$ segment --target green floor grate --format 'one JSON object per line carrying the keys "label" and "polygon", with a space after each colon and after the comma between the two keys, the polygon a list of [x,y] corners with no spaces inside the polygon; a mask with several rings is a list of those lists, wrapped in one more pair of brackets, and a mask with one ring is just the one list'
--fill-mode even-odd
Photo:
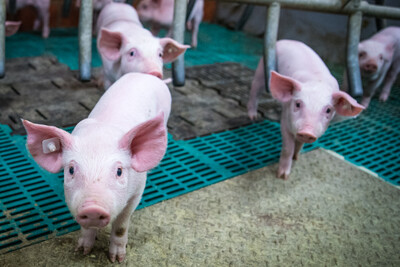
{"label": "green floor grate", "polygon": [[[139,209],[159,202],[250,171],[278,161],[281,143],[279,123],[264,121],[244,127],[193,139],[176,141],[170,136],[166,155],[158,167],[151,171]],[[63,174],[49,174],[38,167],[25,149],[25,136],[11,136],[9,126],[0,125],[0,252],[2,253],[79,229],[78,225],[71,216],[64,201],[63,190]],[[334,150],[356,165],[363,166],[377,173],[385,180],[395,185],[400,185],[400,141],[399,137],[400,127],[400,91],[395,91],[388,103],[382,104],[373,99],[369,109],[358,118],[331,125],[327,132],[315,144],[304,146],[306,151],[319,147]]]}

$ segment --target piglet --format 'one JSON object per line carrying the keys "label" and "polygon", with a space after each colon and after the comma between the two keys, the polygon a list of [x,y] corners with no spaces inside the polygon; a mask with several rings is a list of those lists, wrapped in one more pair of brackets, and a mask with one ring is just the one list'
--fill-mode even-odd
{"label": "piglet", "polygon": [[[50,0],[16,0],[16,10],[18,10],[23,8],[27,6],[34,6],[37,11],[37,18],[35,19],[33,28],[34,30],[38,30],[41,24],[42,26],[42,37],[47,39],[50,33],[49,20],[49,14]],[[9,0],[6,0],[6,3],[8,7],[9,5]]]}
{"label": "piglet", "polygon": [[35,124],[23,119],[23,124],[27,132],[27,146],[35,161],[48,172],[56,173],[64,167],[64,190],[67,206],[81,227],[81,233],[76,250],[83,248],[83,253],[88,255],[94,244],[98,230],[112,223],[109,251],[110,260],[122,262],[125,257],[128,238],[128,229],[131,215],[139,203],[145,187],[147,171],[155,167],[163,157],[167,146],[167,130],[166,126],[171,106],[171,96],[168,88],[162,80],[151,75],[140,73],[129,73],[122,77],[106,91],[87,118],[79,122],[71,134],[61,129],[51,126]]}
{"label": "piglet", "polygon": [[[400,27],[388,27],[375,34],[370,38],[361,42],[358,47],[359,65],[363,83],[363,96],[361,104],[367,108],[373,96],[378,88],[383,84],[382,90],[379,99],[380,101],[385,102],[388,98],[390,94],[391,88],[397,77],[400,71]],[[342,88],[344,91],[348,91],[347,79],[345,76]]]}
{"label": "piglet", "polygon": [[[312,143],[318,139],[326,130],[335,113],[345,116],[356,116],[365,108],[345,92],[340,91],[337,81],[331,74],[322,60],[311,48],[300,42],[291,40],[281,40],[276,43],[277,69],[279,73],[272,71],[269,83],[269,87],[272,97],[276,99],[282,103],[282,112],[280,121],[282,138],[282,148],[279,163],[279,167],[277,175],[278,178],[288,179],[291,170],[292,160],[296,160],[301,149],[304,143]],[[249,115],[252,119],[256,114],[257,106],[256,99],[259,91],[265,86],[262,61],[261,59],[252,85],[251,92],[251,96],[248,104],[249,110]]]}
{"label": "piglet", "polygon": [[[151,25],[151,29],[152,33],[156,36],[163,27],[168,30],[167,36],[171,36],[174,10],[174,0],[141,0],[137,6],[137,9],[140,20],[144,23],[148,23]],[[192,10],[189,15],[186,25],[188,30],[192,31],[191,44],[192,47],[196,48],[198,43],[197,38],[198,34],[199,26],[203,18],[204,0],[196,0]]]}
{"label": "piglet", "polygon": [[97,24],[97,29],[99,32],[97,40],[97,46],[102,58],[104,74],[104,87],[106,89],[120,77],[125,74],[131,72],[139,72],[151,74],[162,79],[163,75],[163,63],[173,62],[180,54],[184,53],[189,46],[181,44],[170,38],[156,38],[147,30],[143,28],[138,18],[137,12],[132,6],[121,3],[110,3],[104,7],[99,16]]}
{"label": "piglet", "polygon": [[8,36],[14,35],[18,30],[20,26],[21,22],[19,20],[18,22],[12,21],[6,21],[5,24],[5,35]]}
{"label": "piglet", "polygon": [[[95,26],[97,19],[102,8],[113,1],[114,0],[92,0],[93,2],[93,26]],[[77,8],[80,8],[81,4],[81,0],[76,0],[75,4]],[[114,1],[115,2],[126,2],[126,0],[120,0],[118,1]]]}

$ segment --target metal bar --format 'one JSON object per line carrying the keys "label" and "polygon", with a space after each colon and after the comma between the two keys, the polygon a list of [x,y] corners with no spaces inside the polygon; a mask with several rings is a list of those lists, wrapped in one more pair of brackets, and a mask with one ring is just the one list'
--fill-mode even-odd
{"label": "metal bar", "polygon": [[92,0],[86,0],[81,2],[79,24],[79,56],[80,78],[83,81],[89,81],[91,77],[91,72],[92,50],[92,18],[93,12],[92,10],[93,4]]}
{"label": "metal bar", "polygon": [[70,8],[71,4],[71,0],[65,0],[63,1],[62,12],[62,17],[66,18],[67,17],[69,16]]}
{"label": "metal bar", "polygon": [[[173,39],[180,43],[184,43],[185,24],[186,12],[187,5],[186,0],[176,0],[174,6],[174,11],[173,30],[172,35]],[[184,56],[183,52],[172,64],[172,70],[173,86],[183,86],[185,82]]]}
{"label": "metal bar", "polygon": [[348,24],[347,37],[346,61],[348,82],[351,95],[356,96],[360,96],[363,92],[362,88],[362,84],[359,66],[358,53],[358,46],[360,38],[361,29],[362,21],[362,14],[359,10],[353,14],[349,16]]}
{"label": "metal bar", "polygon": [[357,7],[351,4],[346,5],[346,1],[342,0],[218,0],[224,2],[232,2],[249,4],[262,5],[269,5],[275,2],[280,3],[282,8],[288,8],[312,11],[321,12],[331,13],[346,14],[352,14],[357,11],[361,11],[365,16],[372,16],[385,18],[390,19],[400,19],[400,8],[391,7],[374,5],[370,4],[365,1],[361,1]]}
{"label": "metal bar", "polygon": [[278,32],[279,25],[280,9],[280,4],[277,2],[273,2],[268,8],[266,22],[266,27],[264,39],[264,66],[265,82],[267,93],[269,90],[269,85],[270,71],[276,69],[276,44]]}
{"label": "metal bar", "polygon": [[[379,31],[386,27],[386,20],[381,18],[375,18],[376,23],[377,31]],[[375,0],[375,4],[380,6],[384,6],[384,0]]]}
{"label": "metal bar", "polygon": [[9,4],[8,11],[9,11],[11,15],[15,15],[16,13],[16,0],[9,0]]}
{"label": "metal bar", "polygon": [[4,0],[0,0],[0,78],[3,78],[5,74],[5,29],[6,11],[6,5]]}
{"label": "metal bar", "polygon": [[245,9],[242,14],[239,20],[236,24],[235,26],[235,30],[238,31],[242,30],[244,26],[250,17],[252,12],[253,12],[254,6],[252,5],[246,5]]}

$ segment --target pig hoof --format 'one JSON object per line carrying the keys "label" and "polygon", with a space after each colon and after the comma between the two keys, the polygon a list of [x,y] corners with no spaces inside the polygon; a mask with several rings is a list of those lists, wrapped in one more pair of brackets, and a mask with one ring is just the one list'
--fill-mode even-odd
{"label": "pig hoof", "polygon": [[250,111],[248,112],[248,116],[252,121],[256,119],[257,119],[257,115],[258,115],[256,111],[254,112],[255,111]]}
{"label": "pig hoof", "polygon": [[388,95],[384,94],[381,94],[379,100],[382,102],[386,102],[388,98]]}
{"label": "pig hoof", "polygon": [[34,21],[33,30],[39,30],[40,26],[41,23],[39,19],[35,19]]}
{"label": "pig hoof", "polygon": [[50,33],[51,32],[47,29],[48,30],[43,30],[42,33],[42,38],[47,39]]}
{"label": "pig hoof", "polygon": [[116,259],[120,263],[125,259],[126,251],[127,235],[125,240],[113,240],[113,236],[110,241],[109,254],[110,261],[114,263]]}
{"label": "pig hoof", "polygon": [[87,246],[78,244],[78,245],[75,249],[75,251],[79,251],[80,248],[83,248],[83,255],[86,255],[90,253],[93,247],[94,246]]}
{"label": "pig hoof", "polygon": [[83,231],[82,230],[82,235],[78,240],[78,244],[76,248],[75,247],[75,251],[77,251],[81,248],[83,248],[83,254],[86,255],[91,251],[94,245],[96,238],[96,231],[88,230],[90,231],[87,230]]}
{"label": "pig hoof", "polygon": [[281,170],[279,170],[277,174],[277,178],[285,180],[288,180],[289,176],[289,173],[287,173]]}
{"label": "pig hoof", "polygon": [[122,263],[124,261],[126,254],[116,254],[118,255],[110,253],[109,256],[111,262],[114,263],[116,259],[119,263]]}

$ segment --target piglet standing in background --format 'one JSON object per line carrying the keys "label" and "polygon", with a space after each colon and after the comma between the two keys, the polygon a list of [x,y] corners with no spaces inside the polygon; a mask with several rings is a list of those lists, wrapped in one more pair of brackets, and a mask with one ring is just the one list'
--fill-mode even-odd
{"label": "piglet standing in background", "polygon": [[[49,14],[50,0],[16,0],[16,10],[18,10],[23,8],[27,6],[34,6],[37,11],[37,18],[35,19],[33,29],[38,31],[41,24],[42,28],[42,37],[47,39],[50,33],[49,20],[50,15]],[[9,0],[6,0],[6,3],[8,7],[9,5]]]}
{"label": "piglet standing in background", "polygon": [[[164,28],[168,30],[167,36],[171,36],[172,32],[172,28],[174,11],[174,0],[141,0],[137,6],[137,9],[139,17],[142,22],[151,24],[151,30],[153,35],[157,36],[160,30]],[[198,34],[199,26],[203,18],[204,0],[196,0],[192,10],[188,16],[186,25],[188,30],[192,32],[191,47],[196,48],[198,43],[197,38]]]}
{"label": "piglet standing in background", "polygon": [[162,79],[163,75],[163,63],[173,62],[180,54],[184,53],[189,46],[181,44],[170,38],[155,38],[148,30],[144,29],[139,21],[136,10],[132,6],[121,3],[110,3],[104,7],[99,16],[97,24],[98,37],[97,38],[97,46],[102,58],[104,74],[104,87],[106,89],[120,77],[125,74],[131,72],[139,72],[151,74]]}
{"label": "piglet standing in background", "polygon": [[[93,28],[94,28],[98,18],[99,14],[103,7],[112,2],[114,1],[112,0],[92,0],[93,2]],[[76,0],[75,4],[77,8],[80,8],[81,2],[81,0]],[[116,2],[120,2],[123,3],[127,1],[125,0],[120,0]]]}
{"label": "piglet standing in background", "polygon": [[6,21],[5,24],[5,35],[8,36],[14,35],[18,30],[21,24],[21,22],[10,21]]}
{"label": "piglet standing in background", "polygon": [[[390,94],[391,88],[397,77],[400,71],[400,27],[388,27],[375,34],[370,38],[361,42],[358,47],[360,72],[363,80],[363,97],[361,104],[367,108],[373,96],[378,88],[383,84],[382,91],[379,98],[380,101],[385,102],[388,98]],[[347,74],[344,78],[344,82],[342,88],[344,91],[348,91],[347,78]]]}
{"label": "piglet standing in background", "polygon": [[108,90],[104,94],[94,108],[87,119],[82,120],[75,128],[71,134],[61,129],[55,127],[36,124],[24,120],[23,124],[27,132],[27,146],[35,161],[48,172],[56,173],[64,167],[64,189],[66,202],[71,212],[81,226],[81,235],[78,241],[77,250],[82,247],[84,254],[88,254],[94,245],[98,229],[105,227],[108,223],[112,223],[109,251],[110,260],[122,262],[125,257],[128,238],[128,229],[131,215],[139,203],[145,187],[147,171],[155,167],[163,157],[167,147],[167,121],[170,113],[171,103],[171,96],[168,88],[162,80],[151,75],[139,73],[130,73],[122,77]]}
{"label": "piglet standing in background", "polygon": [[[337,81],[331,74],[326,66],[319,56],[310,48],[303,43],[297,41],[287,40],[281,40],[276,43],[277,67],[278,72],[272,71],[269,83],[269,87],[272,97],[276,99],[282,103],[282,112],[280,121],[282,138],[282,148],[279,163],[279,167],[277,175],[278,178],[288,179],[291,170],[292,160],[296,160],[301,149],[304,143],[312,143],[318,139],[326,130],[332,118],[337,113],[343,116],[354,116],[360,113],[364,108],[345,92],[340,91]],[[262,60],[260,60],[252,86],[248,106],[249,117],[254,118],[257,113],[257,97],[260,90],[265,87],[265,81]]]}

